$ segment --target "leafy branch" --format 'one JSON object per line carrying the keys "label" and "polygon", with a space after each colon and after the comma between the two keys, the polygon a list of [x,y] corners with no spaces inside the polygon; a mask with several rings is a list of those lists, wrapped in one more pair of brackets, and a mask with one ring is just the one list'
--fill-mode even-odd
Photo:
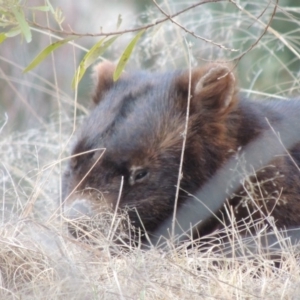
{"label": "leafy branch", "polygon": [[[97,33],[81,33],[70,30],[65,30],[62,25],[64,20],[63,14],[60,9],[54,9],[51,4],[50,0],[46,0],[44,6],[26,7],[26,1],[18,0],[0,0],[0,28],[2,28],[0,35],[0,44],[6,39],[21,35],[27,43],[31,42],[32,38],[31,32],[32,28],[37,28],[47,32],[55,33],[64,38],[55,42],[48,46],[39,53],[25,69],[24,72],[30,71],[44,60],[53,51],[66,44],[82,37],[101,37],[101,40],[96,42],[92,48],[86,53],[79,65],[75,73],[72,84],[75,89],[85,73],[87,68],[93,64],[116,40],[119,36],[130,33],[136,33],[128,45],[125,47],[117,65],[113,78],[117,80],[125,67],[139,39],[150,29],[169,21],[191,36],[211,44],[222,49],[233,51],[238,51],[238,50],[226,47],[223,45],[212,40],[203,37],[179,23],[175,18],[202,5],[210,3],[229,2],[225,0],[205,0],[199,1],[191,5],[172,14],[167,14],[155,0],[153,2],[163,16],[162,18],[141,26],[136,27],[129,29],[106,32],[101,31]],[[38,12],[51,13],[59,28],[57,29],[37,23],[34,16]],[[258,44],[261,39],[270,28],[270,24],[275,14],[278,1],[277,0],[274,6],[273,12],[268,23],[264,24],[260,23],[264,28],[263,32],[258,38],[247,50],[240,54],[234,59],[238,62],[241,58]],[[233,0],[229,1],[245,14],[245,10]],[[254,17],[256,21],[260,21],[258,18]],[[25,17],[30,15],[31,18]]]}

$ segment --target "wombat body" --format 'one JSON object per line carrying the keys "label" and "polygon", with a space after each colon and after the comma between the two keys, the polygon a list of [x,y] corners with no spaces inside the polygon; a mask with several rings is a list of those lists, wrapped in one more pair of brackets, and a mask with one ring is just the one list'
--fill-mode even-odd
{"label": "wombat body", "polygon": [[[92,216],[104,210],[127,210],[131,223],[137,228],[141,228],[150,234],[155,232],[160,225],[173,215],[183,145],[189,94],[190,96],[189,113],[177,208],[183,207],[216,173],[226,162],[267,131],[286,120],[294,120],[297,124],[300,114],[300,101],[269,100],[262,102],[239,98],[236,88],[235,78],[227,66],[214,64],[192,69],[190,81],[188,71],[178,71],[160,74],[143,72],[124,73],[116,83],[111,79],[115,67],[109,63],[101,63],[96,67],[95,74],[96,88],[93,98],[95,106],[83,124],[72,152],[73,156],[64,177],[63,186],[64,205],[67,217],[74,219],[80,214]],[[278,144],[282,149],[282,155],[274,157],[265,165],[256,170],[255,174],[247,178],[236,191],[222,199],[222,205],[225,201],[232,210],[237,221],[247,218],[257,219],[272,215],[278,228],[300,226],[300,143],[295,142],[286,150],[278,137]],[[197,229],[202,234],[206,234],[223,225],[214,215]],[[226,223],[223,204],[219,210],[213,212]],[[263,148],[256,151],[269,151],[267,142]],[[228,176],[229,185],[231,176],[229,171]]]}

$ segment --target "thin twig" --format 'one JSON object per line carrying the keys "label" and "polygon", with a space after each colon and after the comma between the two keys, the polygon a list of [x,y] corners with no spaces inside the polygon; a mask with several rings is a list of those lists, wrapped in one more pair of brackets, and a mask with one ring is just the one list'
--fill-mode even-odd
{"label": "thin twig", "polygon": [[275,15],[277,9],[278,3],[279,0],[276,0],[272,14],[267,24],[265,24],[259,19],[255,17],[250,13],[243,8],[237,3],[233,0],[228,0],[232,3],[241,11],[246,13],[253,18],[255,18],[259,23],[264,25],[265,27],[262,33],[254,43],[245,51],[237,58],[233,59],[236,61],[236,65],[238,64],[241,59],[257,45],[269,29],[270,27],[270,25]]}
{"label": "thin twig", "polygon": [[169,15],[157,4],[156,0],[152,0],[155,5],[163,15],[164,15],[173,23],[179,27],[183,30],[191,35],[196,38],[204,41],[205,42],[210,43],[220,48],[225,50],[229,50],[233,52],[237,52],[238,50],[236,49],[228,48],[221,44],[215,42],[209,39],[207,39],[203,37],[196,34],[195,32],[191,31],[176,21],[175,21],[173,16]]}

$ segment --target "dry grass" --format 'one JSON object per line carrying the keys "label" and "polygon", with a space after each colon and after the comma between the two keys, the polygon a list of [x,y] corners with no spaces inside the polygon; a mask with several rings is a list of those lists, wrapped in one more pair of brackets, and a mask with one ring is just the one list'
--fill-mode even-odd
{"label": "dry grass", "polygon": [[57,228],[38,224],[32,220],[20,220],[16,223],[7,224],[1,228],[1,249],[0,253],[1,269],[1,295],[3,299],[200,299],[254,299],[258,298],[267,299],[296,299],[300,291],[299,282],[299,267],[293,250],[288,248],[282,251],[283,260],[280,268],[276,268],[272,260],[259,253],[253,257],[227,258],[221,255],[217,255],[209,251],[202,253],[197,249],[175,249],[163,252],[154,248],[145,252],[137,249],[127,252],[121,252],[111,256],[108,249],[99,251],[100,242],[93,246],[72,241]]}
{"label": "dry grass", "polygon": [[225,228],[229,239],[229,251],[225,244],[206,244],[199,249],[195,246],[188,248],[186,243],[178,246],[169,245],[168,250],[160,250],[154,247],[146,251],[142,250],[138,247],[125,249],[117,246],[106,236],[100,235],[90,243],[79,242],[69,235],[57,208],[59,202],[48,195],[59,195],[59,185],[57,181],[60,165],[56,164],[50,169],[41,168],[43,162],[55,161],[58,149],[55,143],[57,129],[55,125],[48,128],[48,135],[43,135],[38,131],[33,131],[23,135],[13,135],[1,141],[0,149],[5,160],[1,163],[6,166],[6,173],[2,172],[1,194],[4,208],[0,232],[0,266],[1,274],[0,281],[1,287],[0,294],[2,299],[211,299],[297,299],[300,289],[299,248],[290,245],[289,240],[281,236],[280,249],[275,250],[281,255],[281,268],[276,267],[274,262],[275,252],[270,256],[257,239],[255,246],[247,240],[241,238],[237,230]]}

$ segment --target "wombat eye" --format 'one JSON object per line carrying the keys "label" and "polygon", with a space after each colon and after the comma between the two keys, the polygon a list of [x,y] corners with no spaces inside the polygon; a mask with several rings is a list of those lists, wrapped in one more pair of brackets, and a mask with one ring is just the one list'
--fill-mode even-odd
{"label": "wombat eye", "polygon": [[147,176],[148,172],[147,170],[139,170],[135,175],[134,179],[136,180],[134,181],[139,181],[145,177]]}
{"label": "wombat eye", "polygon": [[79,167],[86,161],[86,162],[90,160],[93,156],[95,154],[91,152],[86,154],[83,151],[82,155],[81,153],[75,153],[73,157],[71,157],[70,166],[71,168],[75,170]]}
{"label": "wombat eye", "polygon": [[146,179],[149,173],[148,170],[144,169],[142,169],[132,168],[134,169],[130,171],[130,175],[128,179],[130,185],[135,185],[133,184],[143,182],[144,179]]}

